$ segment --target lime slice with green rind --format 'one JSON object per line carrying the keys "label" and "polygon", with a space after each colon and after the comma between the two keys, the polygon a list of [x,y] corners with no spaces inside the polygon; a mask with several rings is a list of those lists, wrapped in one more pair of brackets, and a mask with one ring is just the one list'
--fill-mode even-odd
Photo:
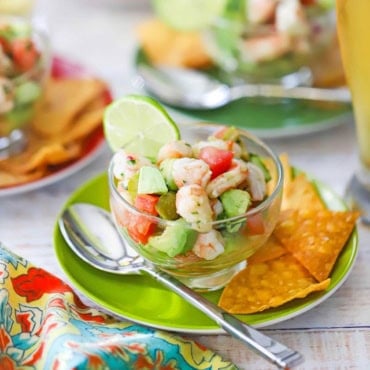
{"label": "lime slice with green rind", "polygon": [[221,14],[225,6],[226,0],[197,0],[193,1],[189,0],[153,0],[152,2],[154,10],[159,19],[161,20],[169,26],[175,29],[185,31],[198,31],[203,29],[213,22],[216,17]]}
{"label": "lime slice with green rind", "polygon": [[112,102],[105,110],[103,122],[104,132],[106,140],[111,149],[115,152],[123,147],[128,152],[143,155],[150,158],[156,158],[158,152],[161,146],[168,142],[180,139],[180,133],[178,127],[160,103],[150,97],[139,95],[127,95]]}

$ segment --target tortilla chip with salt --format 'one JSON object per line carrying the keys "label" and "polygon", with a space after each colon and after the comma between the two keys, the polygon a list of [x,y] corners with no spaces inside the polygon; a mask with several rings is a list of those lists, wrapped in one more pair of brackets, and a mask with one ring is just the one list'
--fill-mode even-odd
{"label": "tortilla chip with salt", "polygon": [[92,132],[100,126],[101,126],[103,114],[104,114],[105,106],[97,109],[85,112],[78,117],[69,131],[57,138],[54,140],[61,143],[66,143],[85,138]]}
{"label": "tortilla chip with salt", "polygon": [[142,23],[138,29],[138,37],[141,45],[146,55],[152,63],[160,65],[169,65],[178,67],[197,68],[202,68],[209,67],[212,63],[204,44],[201,33],[194,31],[175,30],[159,20],[155,19],[151,19]]}
{"label": "tortilla chip with salt", "polygon": [[35,119],[33,121],[33,129],[39,134],[45,137],[57,136],[65,132],[71,128],[75,117],[89,105],[95,99],[100,98],[106,86],[103,82],[97,79],[50,79],[47,86],[44,98],[39,105],[37,110]]}
{"label": "tortilla chip with salt", "polygon": [[270,308],[277,307],[296,298],[303,298],[312,292],[324,290],[330,285],[330,279],[317,283],[308,271],[290,254],[286,254],[277,259],[259,263],[249,263],[247,267],[236,275],[224,289],[220,298],[218,305],[227,311],[234,314],[248,314],[262,311]]}
{"label": "tortilla chip with salt", "polygon": [[306,214],[302,214],[295,210],[282,212],[279,220],[274,232],[274,234],[284,246],[318,281],[323,281],[329,276],[336,261],[339,255],[355,226],[359,213],[355,211],[339,211],[323,210]]}
{"label": "tortilla chip with salt", "polygon": [[[0,161],[0,170],[7,172],[11,175],[19,175],[23,173],[24,177],[18,176],[19,180],[26,179],[28,175],[31,181],[34,177],[32,174],[41,170],[45,173],[45,169],[50,165],[53,166],[65,163],[80,156],[82,147],[78,142],[62,144],[61,143],[49,141],[41,137],[31,131],[28,136],[28,141],[26,149],[22,152],[9,158]],[[0,186],[5,186],[5,182],[0,181]]]}
{"label": "tortilla chip with salt", "polygon": [[263,246],[258,249],[252,256],[248,258],[248,263],[257,263],[264,262],[270,260],[275,259],[287,253],[287,251],[275,236],[272,234]]}
{"label": "tortilla chip with salt", "polygon": [[283,198],[282,207],[283,210],[288,209],[298,209],[299,211],[304,213],[314,211],[314,212],[319,211],[326,209],[326,207],[322,201],[316,190],[314,186],[304,173],[300,173],[289,183],[285,189]]}
{"label": "tortilla chip with salt", "polygon": [[42,169],[38,169],[32,172],[25,174],[20,173],[20,174],[11,173],[0,169],[0,188],[3,187],[9,187],[18,185],[22,183],[25,183],[39,179],[44,176],[46,170]]}

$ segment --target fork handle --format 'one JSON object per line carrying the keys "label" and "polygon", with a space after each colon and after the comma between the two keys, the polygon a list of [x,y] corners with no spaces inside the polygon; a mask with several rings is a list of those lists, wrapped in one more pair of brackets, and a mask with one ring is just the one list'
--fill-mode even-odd
{"label": "fork handle", "polygon": [[303,362],[303,356],[298,352],[291,349],[272,338],[267,336],[241,321],[233,315],[228,313],[196,292],[189,288],[178,280],[165,272],[159,270],[152,266],[149,266],[142,270],[155,278],[160,283],[176,293],[188,302],[200,310],[213,320],[228,333],[248,346],[257,353],[281,369],[287,369],[297,365]]}

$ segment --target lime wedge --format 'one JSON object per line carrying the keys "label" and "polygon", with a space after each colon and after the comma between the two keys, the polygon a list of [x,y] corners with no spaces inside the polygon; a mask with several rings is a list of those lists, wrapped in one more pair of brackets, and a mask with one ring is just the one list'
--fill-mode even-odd
{"label": "lime wedge", "polygon": [[174,29],[186,31],[198,31],[206,27],[223,11],[226,0],[169,0],[153,0],[152,2],[156,15],[165,23]]}
{"label": "lime wedge", "polygon": [[156,158],[159,149],[166,143],[180,138],[180,133],[176,124],[162,106],[155,100],[147,96],[135,95],[127,95],[111,103],[105,110],[103,122],[104,132],[107,143],[114,152],[123,147],[129,152],[142,155],[151,158]]}

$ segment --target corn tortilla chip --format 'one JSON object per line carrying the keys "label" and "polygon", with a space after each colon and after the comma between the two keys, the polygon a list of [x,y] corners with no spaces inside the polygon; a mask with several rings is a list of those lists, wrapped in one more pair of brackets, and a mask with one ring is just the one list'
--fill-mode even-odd
{"label": "corn tortilla chip", "polygon": [[[41,138],[33,132],[29,132],[28,137],[28,143],[27,147],[24,151],[17,155],[4,160],[0,161],[0,170],[6,171],[11,174],[25,175],[28,173],[34,172],[40,169],[46,170],[44,169],[50,165],[58,165],[69,161],[78,157],[81,153],[81,147],[80,143],[74,142],[63,144],[51,141]],[[1,181],[0,186],[2,186]]]}
{"label": "corn tortilla chip", "polygon": [[193,31],[179,31],[169,27],[162,22],[156,19],[151,19],[141,24],[138,29],[138,35],[139,41],[145,53],[153,64],[192,68],[203,68],[212,65],[211,60],[206,50],[200,33]]}
{"label": "corn tortilla chip", "polygon": [[290,254],[287,254],[275,259],[259,263],[249,263],[247,267],[236,275],[228,285],[224,288],[218,304],[227,311],[234,314],[248,314],[262,311],[270,308],[277,307],[296,298],[304,298],[310,293],[316,291],[325,290],[330,282],[330,278],[318,284],[307,270]]}
{"label": "corn tortilla chip", "polygon": [[15,186],[20,184],[29,182],[34,181],[43,177],[45,173],[45,169],[36,169],[38,170],[25,174],[16,174],[1,170],[0,171],[0,188],[4,187],[8,187]]}
{"label": "corn tortilla chip", "polygon": [[73,159],[78,157],[80,154],[80,146],[76,144],[63,146],[63,145],[55,143],[51,143],[53,144],[48,144],[41,147],[35,152],[30,160],[23,165],[18,168],[22,172],[29,172],[37,168],[44,166],[52,165],[56,165],[67,162]]}
{"label": "corn tortilla chip", "polygon": [[33,121],[33,129],[39,134],[45,137],[56,136],[66,131],[70,128],[74,118],[90,103],[95,99],[101,97],[106,86],[98,79],[85,79],[50,79],[46,91],[44,99],[40,104],[37,110],[36,115]]}
{"label": "corn tortilla chip", "polygon": [[101,125],[104,112],[104,107],[89,111],[88,111],[78,117],[69,131],[59,137],[54,139],[54,143],[56,141],[62,143],[66,143],[85,138],[89,134],[99,127]]}
{"label": "corn tortilla chip", "polygon": [[282,209],[298,209],[302,213],[307,213],[320,211],[326,209],[326,207],[322,201],[315,188],[304,173],[300,173],[288,184],[285,189],[285,193],[283,199]]}
{"label": "corn tortilla chip", "polygon": [[252,256],[248,258],[248,263],[257,263],[264,262],[270,260],[275,259],[287,253],[287,251],[284,247],[274,235],[275,234],[272,234],[263,246],[259,249]]}
{"label": "corn tortilla chip", "polygon": [[273,233],[279,240],[308,271],[315,277],[317,281],[323,281],[329,276],[338,256],[345,245],[352,231],[359,216],[359,213],[354,211],[339,211],[323,210],[309,214],[301,214],[297,210],[283,212]]}

